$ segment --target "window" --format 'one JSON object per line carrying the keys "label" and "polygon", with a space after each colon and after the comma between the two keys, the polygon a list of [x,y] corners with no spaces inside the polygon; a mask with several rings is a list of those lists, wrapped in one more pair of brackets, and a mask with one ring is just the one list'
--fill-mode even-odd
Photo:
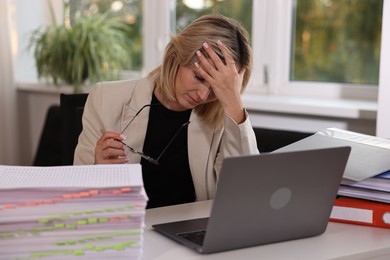
{"label": "window", "polygon": [[213,1],[209,0],[176,0],[176,6],[175,10],[176,16],[176,27],[180,29],[185,27],[195,19],[205,14],[212,13],[219,13],[233,18],[237,20],[245,27],[247,31],[251,34],[252,26],[252,0],[239,0],[241,1],[233,0]]}
{"label": "window", "polygon": [[290,65],[290,81],[308,81],[337,82],[357,84],[378,84],[382,17],[383,0],[367,0],[363,1],[349,0],[294,0],[294,8],[291,61]]}
{"label": "window", "polygon": [[[247,93],[307,97],[321,97],[339,99],[352,99],[377,100],[379,66],[383,0],[216,0],[64,0],[69,5],[70,17],[77,12],[93,12],[109,10],[116,15],[122,15],[134,31],[130,36],[133,53],[133,62],[125,69],[138,71],[144,75],[160,64],[166,44],[172,31],[176,28],[182,28],[194,19],[205,13],[218,12],[237,19],[250,32],[254,58],[254,68]],[[16,67],[26,64],[26,55],[21,53]],[[42,0],[35,4],[36,8],[47,8],[47,1]],[[35,29],[36,25],[31,22],[24,22],[30,26],[25,31]],[[27,69],[16,68],[16,74],[26,73]],[[53,1],[58,6],[62,5],[62,0]],[[33,19],[36,12],[26,12]],[[43,14],[34,19],[44,19]]]}
{"label": "window", "polygon": [[[259,19],[254,25],[265,23],[265,28],[261,31],[254,27],[253,36],[258,43],[254,45],[254,50],[261,61],[257,63],[257,73],[255,73],[255,87],[251,90],[266,94],[314,98],[376,100],[378,92],[377,88],[379,67],[382,5],[383,0],[280,0],[262,0],[259,4],[255,5],[253,18],[264,17],[263,21]],[[375,21],[368,21],[368,13],[373,16]],[[256,50],[257,45],[263,45],[262,49]],[[334,55],[330,55],[330,50],[334,50]],[[356,19],[349,18],[352,14]]]}

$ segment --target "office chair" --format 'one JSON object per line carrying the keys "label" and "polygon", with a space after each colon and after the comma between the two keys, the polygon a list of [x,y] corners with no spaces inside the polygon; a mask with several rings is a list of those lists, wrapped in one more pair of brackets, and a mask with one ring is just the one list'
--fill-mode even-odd
{"label": "office chair", "polygon": [[44,123],[43,129],[41,134],[35,156],[33,162],[32,166],[56,166],[61,165],[62,155],[61,156],[62,151],[61,134],[61,113],[59,105],[51,105],[48,110]]}
{"label": "office chair", "polygon": [[310,136],[315,133],[293,131],[276,129],[268,129],[264,128],[254,127],[255,137],[256,135],[257,145],[260,153],[268,153],[300,140]]}
{"label": "office chair", "polygon": [[62,144],[62,159],[61,161],[62,165],[73,165],[74,151],[78,141],[78,137],[82,130],[82,117],[85,103],[87,99],[88,95],[86,92],[81,94],[61,94],[60,97],[61,119],[61,124],[62,136],[61,140]]}

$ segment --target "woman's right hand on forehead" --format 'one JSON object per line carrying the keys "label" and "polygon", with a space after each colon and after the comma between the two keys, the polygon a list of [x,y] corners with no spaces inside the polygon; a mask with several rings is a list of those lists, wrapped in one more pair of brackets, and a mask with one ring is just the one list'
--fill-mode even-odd
{"label": "woman's right hand on forehead", "polygon": [[125,146],[121,143],[125,138],[121,133],[117,132],[106,131],[98,140],[95,149],[95,164],[122,164],[128,162],[126,150]]}
{"label": "woman's right hand on forehead", "polygon": [[199,61],[195,63],[197,71],[210,85],[217,98],[220,102],[225,113],[238,123],[245,121],[245,113],[241,97],[241,91],[245,69],[240,67],[235,63],[231,52],[221,41],[217,41],[218,46],[225,58],[224,62],[210,46],[207,42],[203,44],[203,48],[208,54],[210,58],[206,58],[200,51],[195,52]]}

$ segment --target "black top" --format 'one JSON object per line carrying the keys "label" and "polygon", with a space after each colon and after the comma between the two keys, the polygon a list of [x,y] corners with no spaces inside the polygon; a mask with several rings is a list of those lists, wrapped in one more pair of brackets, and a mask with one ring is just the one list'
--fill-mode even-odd
{"label": "black top", "polygon": [[[152,105],[150,111],[148,125],[143,149],[143,153],[157,159],[168,144],[181,127],[181,130],[160,158],[158,166],[149,162],[142,157],[141,161],[144,185],[147,194],[149,198],[147,208],[159,207],[191,202],[195,202],[195,191],[189,166],[187,138],[188,126],[180,127],[188,121],[192,110],[187,110],[182,112],[172,111],[166,108],[162,105]],[[160,103],[153,94],[152,104]]]}

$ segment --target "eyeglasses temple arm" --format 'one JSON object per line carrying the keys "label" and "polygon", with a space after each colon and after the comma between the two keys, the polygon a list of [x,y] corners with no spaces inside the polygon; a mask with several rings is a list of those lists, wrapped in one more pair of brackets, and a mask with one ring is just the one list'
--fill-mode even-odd
{"label": "eyeglasses temple arm", "polygon": [[154,103],[150,104],[147,104],[142,107],[141,108],[135,115],[131,120],[124,128],[121,132],[122,135],[123,133],[134,120],[140,113],[145,107],[149,107],[155,105],[162,105],[159,103]]}
{"label": "eyeglasses temple arm", "polygon": [[176,137],[180,132],[182,128],[190,124],[190,121],[189,121],[185,123],[177,130],[177,131],[170,141],[161,153],[156,160],[158,162],[161,157],[165,152],[170,145]]}

